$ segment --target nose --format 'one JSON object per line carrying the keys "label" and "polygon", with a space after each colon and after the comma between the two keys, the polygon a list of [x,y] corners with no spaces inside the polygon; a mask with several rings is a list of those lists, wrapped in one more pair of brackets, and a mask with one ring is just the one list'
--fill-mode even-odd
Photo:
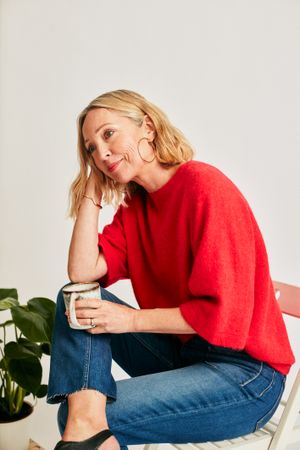
{"label": "nose", "polygon": [[109,156],[111,156],[112,153],[111,152],[107,145],[103,144],[105,145],[98,146],[98,147],[95,153],[100,160],[102,161],[106,161]]}

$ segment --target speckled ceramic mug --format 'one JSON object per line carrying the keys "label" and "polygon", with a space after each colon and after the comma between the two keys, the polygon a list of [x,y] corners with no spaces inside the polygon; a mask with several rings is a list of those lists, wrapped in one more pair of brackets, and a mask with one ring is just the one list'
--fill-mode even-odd
{"label": "speckled ceramic mug", "polygon": [[94,325],[80,325],[78,321],[77,321],[75,305],[75,301],[80,299],[93,298],[101,298],[100,293],[100,286],[98,282],[93,282],[89,283],[76,283],[68,285],[63,288],[63,293],[66,310],[69,310],[69,323],[71,328],[79,330],[89,329],[94,327]]}

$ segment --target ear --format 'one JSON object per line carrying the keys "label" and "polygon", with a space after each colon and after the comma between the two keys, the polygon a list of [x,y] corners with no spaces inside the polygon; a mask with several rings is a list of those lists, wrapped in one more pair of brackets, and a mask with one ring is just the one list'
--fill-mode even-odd
{"label": "ear", "polygon": [[156,135],[156,132],[155,127],[151,119],[148,115],[145,115],[143,121],[142,127],[145,134],[145,137],[151,142],[153,141]]}

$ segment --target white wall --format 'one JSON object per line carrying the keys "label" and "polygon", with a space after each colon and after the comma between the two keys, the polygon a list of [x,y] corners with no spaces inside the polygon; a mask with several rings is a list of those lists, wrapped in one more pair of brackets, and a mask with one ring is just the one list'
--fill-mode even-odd
{"label": "white wall", "polygon": [[[150,2],[143,0],[1,0],[1,53],[0,108],[1,120],[0,193],[1,197],[0,242],[0,287],[17,287],[23,300],[39,295],[54,298],[58,289],[66,280],[66,259],[72,224],[66,217],[68,188],[77,170],[75,121],[78,113],[91,99],[108,90],[123,88],[136,90],[164,109],[176,126],[182,129],[197,151],[197,158],[216,165],[233,179],[244,193],[253,209],[266,241],[273,278],[296,284],[300,282],[299,145],[299,99],[300,1],[293,0],[154,0]],[[49,449],[58,438],[55,421],[55,407],[47,406],[40,400],[34,436]],[[299,358],[299,336],[294,319],[290,318],[287,323],[292,342]],[[123,282],[113,288],[125,299],[134,302],[128,283]],[[103,223],[111,220],[112,208],[103,210]],[[116,378],[124,376],[114,367]],[[46,420],[48,432],[40,425]]]}

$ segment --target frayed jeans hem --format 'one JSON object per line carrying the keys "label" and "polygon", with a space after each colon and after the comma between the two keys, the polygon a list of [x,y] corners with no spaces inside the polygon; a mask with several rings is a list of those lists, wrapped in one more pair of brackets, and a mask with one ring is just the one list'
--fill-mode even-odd
{"label": "frayed jeans hem", "polygon": [[54,394],[47,397],[46,402],[49,404],[55,404],[60,403],[64,401],[68,398],[69,395],[86,390],[93,390],[98,392],[106,396],[107,398],[107,403],[111,403],[115,401],[117,397],[116,394],[110,394],[106,392],[104,392],[96,388],[92,387],[83,387],[83,388],[71,392]]}

